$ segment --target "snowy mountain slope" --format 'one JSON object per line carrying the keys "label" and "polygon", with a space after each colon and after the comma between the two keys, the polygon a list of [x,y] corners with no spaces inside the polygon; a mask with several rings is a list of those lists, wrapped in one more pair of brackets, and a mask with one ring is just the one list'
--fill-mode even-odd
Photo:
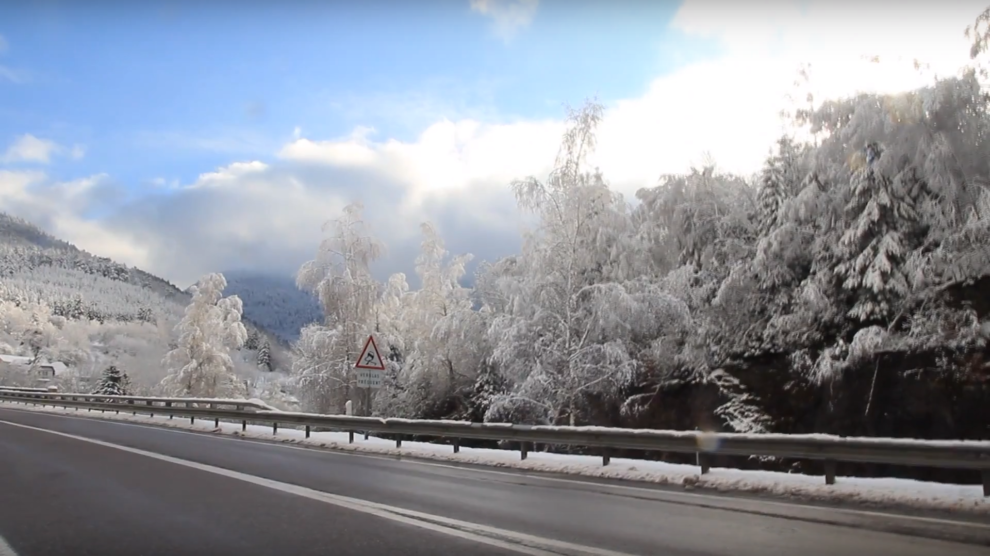
{"label": "snowy mountain slope", "polygon": [[230,271],[223,273],[227,280],[226,295],[237,295],[243,300],[245,317],[288,343],[297,340],[302,326],[322,320],[322,312],[318,302],[313,296],[298,289],[292,278],[241,271]]}
{"label": "snowy mountain slope", "polygon": [[[6,351],[30,351],[24,340],[22,330],[30,321],[45,320],[37,311],[80,324],[60,330],[60,338],[47,340],[46,348],[76,367],[98,367],[108,360],[143,353],[139,365],[160,368],[160,358],[169,343],[169,332],[181,316],[191,296],[166,280],[136,268],[129,268],[110,259],[91,254],[50,235],[26,220],[0,212],[0,305],[7,303],[5,310],[0,310],[0,343]],[[257,350],[269,343],[274,367],[287,367],[286,342],[246,317],[244,323],[252,333],[256,347],[243,350],[242,358],[250,367],[258,357]]]}
{"label": "snowy mountain slope", "polygon": [[8,276],[9,271],[26,266],[30,267],[47,266],[77,269],[86,273],[108,277],[154,291],[164,298],[182,303],[188,303],[188,296],[172,283],[137,268],[128,268],[107,258],[94,255],[80,249],[69,243],[54,237],[24,219],[0,212],[0,275]]}
{"label": "snowy mountain slope", "polygon": [[43,303],[51,308],[54,314],[70,318],[88,317],[94,320],[117,320],[121,321],[142,320],[152,323],[156,317],[169,317],[180,314],[189,297],[170,282],[135,268],[129,268],[106,258],[91,254],[48,234],[25,220],[0,212],[0,300],[33,303]]}

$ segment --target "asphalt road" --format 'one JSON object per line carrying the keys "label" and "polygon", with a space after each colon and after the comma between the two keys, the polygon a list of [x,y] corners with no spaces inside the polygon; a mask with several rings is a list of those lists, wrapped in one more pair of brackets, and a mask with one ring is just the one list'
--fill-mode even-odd
{"label": "asphalt road", "polygon": [[[955,556],[990,555],[990,525],[911,518],[902,516],[606,484],[298,448],[109,421],[0,409],[0,556],[6,556],[3,540],[17,556],[141,554],[331,555],[558,554],[697,556],[838,555]],[[973,545],[925,537],[934,535],[943,539],[980,537],[988,544]]]}

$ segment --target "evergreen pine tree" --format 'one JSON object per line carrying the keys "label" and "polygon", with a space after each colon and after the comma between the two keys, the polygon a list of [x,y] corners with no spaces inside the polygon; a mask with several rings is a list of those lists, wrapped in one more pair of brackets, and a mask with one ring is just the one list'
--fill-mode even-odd
{"label": "evergreen pine tree", "polygon": [[270,344],[266,341],[259,349],[257,359],[257,365],[261,370],[270,372],[272,371],[271,362]]}
{"label": "evergreen pine tree", "polygon": [[854,295],[854,304],[848,315],[862,322],[883,322],[893,315],[895,303],[909,294],[909,283],[902,266],[911,246],[907,243],[917,223],[918,215],[911,199],[896,187],[896,183],[875,168],[883,153],[882,147],[876,143],[869,143],[865,150],[865,165],[854,174],[852,184],[852,196],[846,208],[848,223],[838,247],[841,260],[834,271],[844,289]]}
{"label": "evergreen pine tree", "polygon": [[510,384],[500,372],[492,365],[485,362],[482,366],[468,399],[468,406],[471,420],[475,422],[484,422],[485,418],[495,399],[507,393],[511,390]]}
{"label": "evergreen pine tree", "polygon": [[260,337],[258,331],[252,329],[248,334],[247,338],[244,343],[244,348],[251,350],[258,350],[260,343]]}
{"label": "evergreen pine tree", "polygon": [[129,379],[125,372],[118,369],[114,364],[105,369],[95,392],[93,393],[104,395],[127,395]]}
{"label": "evergreen pine tree", "polygon": [[785,202],[795,194],[794,190],[799,178],[798,158],[799,154],[797,148],[791,139],[785,136],[778,140],[776,153],[771,154],[765,162],[758,195],[760,218],[760,230],[763,235],[767,235],[780,224],[781,210]]}

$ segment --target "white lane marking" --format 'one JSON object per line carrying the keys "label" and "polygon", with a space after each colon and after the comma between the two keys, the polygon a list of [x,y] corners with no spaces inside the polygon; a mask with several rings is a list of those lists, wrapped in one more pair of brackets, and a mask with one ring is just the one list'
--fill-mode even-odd
{"label": "white lane marking", "polygon": [[18,556],[17,554],[5,539],[0,535],[0,556]]}
{"label": "white lane marking", "polygon": [[[136,426],[180,434],[189,434],[232,442],[256,441],[256,443],[274,447],[299,450],[335,456],[340,455],[374,458],[413,465],[420,465],[459,470],[469,473],[480,473],[542,481],[635,492],[641,494],[650,494],[649,499],[664,502],[664,498],[688,500],[705,500],[709,502],[705,507],[727,511],[748,511],[729,505],[733,502],[750,503],[791,510],[796,509],[811,511],[880,518],[983,529],[990,529],[990,523],[985,523],[892,513],[870,510],[862,510],[747,498],[736,499],[715,494],[679,492],[664,489],[614,484],[589,480],[583,480],[537,475],[526,473],[555,473],[551,471],[543,471],[520,468],[516,472],[485,469],[483,464],[466,463],[462,465],[456,465],[411,459],[397,459],[393,456],[363,452],[359,450],[341,450],[330,448],[296,446],[278,442],[272,442],[245,436],[237,438],[204,434],[205,430],[197,431],[166,426],[153,423],[141,423],[118,418],[114,415],[77,416],[60,412],[35,409],[31,406],[23,408],[9,408],[61,417],[102,421],[114,424]],[[425,458],[414,453],[402,454],[406,458]]]}
{"label": "white lane marking", "polygon": [[361,512],[430,530],[534,556],[558,556],[562,554],[577,556],[633,556],[629,554],[565,542],[472,523],[319,491],[183,459],[52,430],[0,420],[3,424],[46,433],[123,451],[203,471]]}

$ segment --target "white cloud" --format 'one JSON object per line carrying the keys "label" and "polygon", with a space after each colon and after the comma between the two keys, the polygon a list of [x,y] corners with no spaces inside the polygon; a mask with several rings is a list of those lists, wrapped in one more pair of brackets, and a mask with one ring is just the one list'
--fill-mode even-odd
{"label": "white cloud", "polygon": [[53,141],[38,138],[30,134],[26,134],[19,137],[10,145],[2,158],[3,162],[32,162],[49,163],[52,155],[59,150],[59,146]]}
{"label": "white cloud", "polygon": [[28,191],[28,187],[33,184],[44,180],[45,174],[41,172],[17,172],[5,170],[0,170],[0,208],[16,202],[21,203],[27,201],[32,198]]}
{"label": "white cloud", "polygon": [[175,179],[170,180],[163,177],[154,177],[156,178],[149,179],[144,182],[145,185],[157,190],[178,190],[181,186],[179,180]]}
{"label": "white cloud", "polygon": [[294,141],[284,146],[278,153],[279,158],[296,161],[343,166],[369,166],[375,162],[375,153],[366,138],[375,130],[365,127],[357,127],[349,137],[335,141],[313,141],[302,137],[302,130],[297,126],[294,131]]}
{"label": "white cloud", "polygon": [[471,120],[451,121],[443,120],[428,127],[414,142],[408,143],[393,140],[377,143],[368,140],[369,128],[359,128],[350,138],[334,141],[314,141],[303,138],[286,145],[278,154],[282,159],[343,168],[360,168],[376,174],[392,183],[400,184],[405,192],[407,205],[419,205],[432,195],[467,188],[479,182],[508,184],[512,179],[549,169],[563,128],[559,122],[528,122],[498,125],[487,125]]}
{"label": "white cloud", "polygon": [[76,160],[83,158],[86,152],[83,145],[74,145],[71,149],[62,146],[51,140],[39,138],[31,134],[25,134],[15,139],[0,159],[3,163],[20,162],[29,162],[46,164],[50,163],[53,156],[65,154]]}
{"label": "white cloud", "polygon": [[[151,270],[184,285],[205,272],[242,266],[289,273],[316,250],[322,222],[337,217],[341,206],[356,199],[365,202],[367,217],[392,250],[381,271],[409,271],[418,240],[418,223],[427,217],[438,223],[454,252],[471,251],[486,259],[516,251],[522,217],[514,208],[508,182],[528,175],[545,176],[555,155],[562,127],[560,120],[498,123],[482,118],[436,119],[411,141],[374,137],[374,129],[358,127],[348,136],[329,140],[305,136],[299,127],[271,161],[240,161],[203,174],[191,185],[165,188],[98,225],[84,220],[75,209],[49,208],[65,239]],[[798,62],[812,62],[817,96],[849,95],[858,90],[902,91],[925,82],[909,63],[915,57],[931,64],[941,75],[950,74],[967,61],[968,49],[961,31],[981,11],[977,3],[903,4],[822,2],[795,4],[687,1],[673,24],[682,31],[723,41],[724,53],[718,58],[688,65],[654,80],[644,96],[611,102],[601,128],[595,161],[613,185],[629,197],[639,188],[653,185],[661,174],[685,171],[708,151],[725,170],[746,173],[756,171],[782,129],[778,114],[793,86]],[[40,179],[38,174],[9,174],[0,181],[0,205],[32,206],[36,215],[49,205],[44,189],[25,188],[23,182]],[[882,65],[867,64],[861,55],[881,55]]]}
{"label": "white cloud", "polygon": [[495,33],[501,38],[508,41],[521,29],[529,25],[534,17],[540,0],[471,0],[471,9],[493,19]]}
{"label": "white cloud", "polygon": [[150,262],[150,252],[148,247],[138,242],[125,230],[112,229],[102,223],[86,219],[82,213],[92,206],[92,198],[106,181],[107,175],[97,175],[67,182],[52,181],[44,172],[0,170],[0,211],[26,218],[61,239],[66,239],[82,249],[127,264],[146,268]]}
{"label": "white cloud", "polygon": [[234,181],[254,173],[264,172],[269,166],[260,161],[252,161],[250,162],[239,162],[233,163],[216,171],[202,174],[198,177],[197,181],[190,185],[189,188],[196,188],[220,186]]}
{"label": "white cloud", "polygon": [[[662,173],[683,171],[709,151],[721,168],[745,174],[758,170],[768,149],[783,130],[778,111],[787,106],[786,96],[797,92],[794,86],[799,63],[811,63],[812,75],[811,91],[817,99],[843,97],[862,91],[892,92],[908,90],[930,82],[930,77],[913,69],[914,59],[928,64],[937,75],[952,75],[968,61],[968,47],[961,31],[984,7],[978,2],[885,4],[836,1],[747,3],[687,0],[676,16],[673,26],[691,35],[719,39],[725,51],[719,58],[693,64],[655,80],[644,97],[621,101],[607,113],[599,138],[599,148],[596,159],[607,176],[630,192],[638,185],[649,185]],[[879,55],[881,64],[868,63],[864,56]]]}

